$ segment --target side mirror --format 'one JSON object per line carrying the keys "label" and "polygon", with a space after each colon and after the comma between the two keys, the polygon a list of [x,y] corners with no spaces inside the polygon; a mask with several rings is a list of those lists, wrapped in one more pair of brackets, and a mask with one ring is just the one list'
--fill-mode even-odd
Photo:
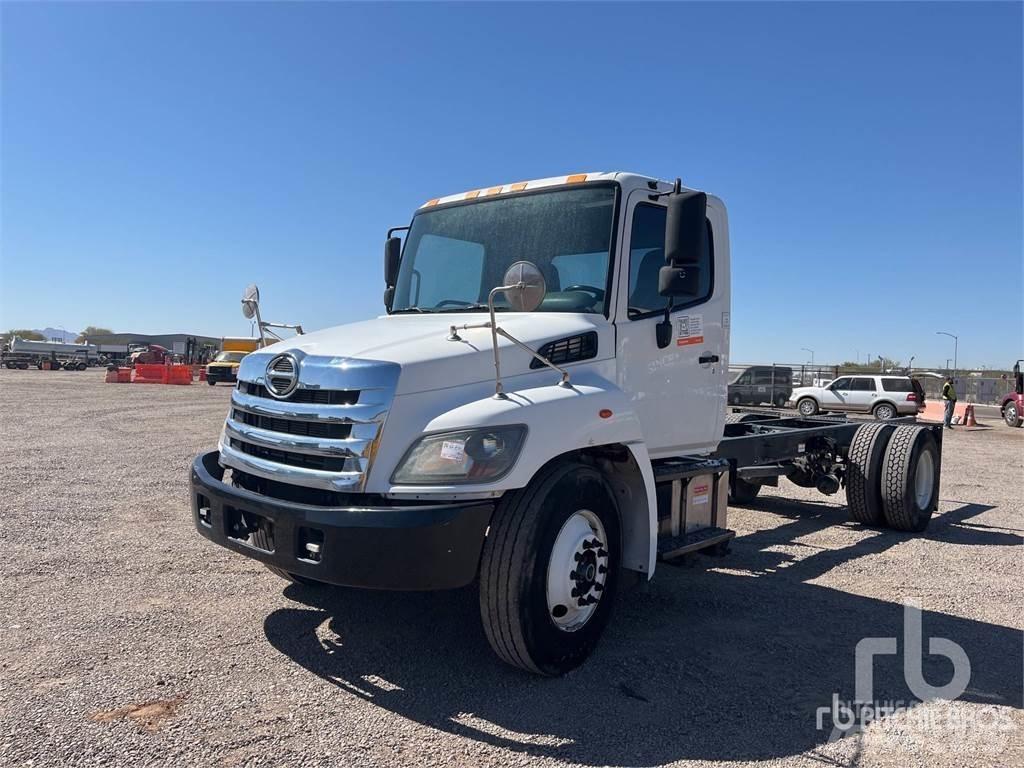
{"label": "side mirror", "polygon": [[401,239],[397,237],[390,237],[385,241],[384,268],[385,284],[388,286],[393,286],[397,284],[400,263],[401,249]]}
{"label": "side mirror", "polygon": [[546,281],[537,266],[528,261],[519,261],[512,264],[503,276],[504,293],[512,309],[521,312],[532,312],[540,305],[546,294]]}
{"label": "side mirror", "polygon": [[704,192],[689,191],[667,196],[667,203],[665,242],[665,253],[666,263],[673,266],[696,264],[700,262],[705,250],[706,228],[706,212],[707,196]]}
{"label": "side mirror", "polygon": [[699,289],[700,267],[689,264],[684,266],[664,266],[660,268],[658,289],[661,296],[677,298],[697,296]]}
{"label": "side mirror", "polygon": [[259,293],[258,287],[254,284],[250,284],[245,290],[241,300],[243,316],[247,319],[252,319],[258,313]]}

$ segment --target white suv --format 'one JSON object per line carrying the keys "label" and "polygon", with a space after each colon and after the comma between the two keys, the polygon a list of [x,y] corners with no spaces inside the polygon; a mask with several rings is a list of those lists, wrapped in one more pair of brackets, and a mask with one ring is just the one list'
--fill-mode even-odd
{"label": "white suv", "polygon": [[823,411],[836,411],[874,414],[877,419],[884,420],[907,415],[915,415],[924,408],[923,391],[909,376],[865,375],[852,375],[838,378],[825,387],[803,387],[794,389],[791,398],[802,416],[811,416]]}

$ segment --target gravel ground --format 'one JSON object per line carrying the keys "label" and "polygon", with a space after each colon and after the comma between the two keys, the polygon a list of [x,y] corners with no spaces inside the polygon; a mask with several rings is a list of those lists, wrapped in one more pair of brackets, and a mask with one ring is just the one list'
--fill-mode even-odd
{"label": "gravel ground", "polygon": [[[165,764],[246,765],[641,765],[733,763],[919,765],[1024,765],[1021,566],[1023,433],[994,422],[992,430],[947,432],[940,511],[923,537],[865,530],[846,523],[841,496],[826,498],[784,483],[750,507],[730,509],[730,525],[739,533],[731,554],[721,560],[699,556],[680,566],[660,566],[654,581],[624,593],[598,651],[584,667],[563,679],[537,679],[503,666],[491,655],[479,623],[473,589],[427,595],[314,589],[286,585],[260,566],[201,539],[192,529],[186,475],[193,455],[216,444],[230,388],[105,385],[100,372],[0,371],[0,765]],[[830,715],[816,728],[817,709],[854,696],[854,647],[869,636],[903,637],[903,599],[921,601],[925,637],[945,637],[962,645],[971,663],[971,683],[958,701],[931,701],[884,717],[861,733],[829,744]],[[873,696],[888,702],[911,701],[901,655],[876,657]],[[925,656],[923,674],[933,686],[949,681],[954,667],[942,656]]]}

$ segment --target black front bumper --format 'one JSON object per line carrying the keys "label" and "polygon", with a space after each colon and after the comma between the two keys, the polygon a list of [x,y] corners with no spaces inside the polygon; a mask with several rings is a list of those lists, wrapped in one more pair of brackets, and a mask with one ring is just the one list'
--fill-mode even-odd
{"label": "black front bumper", "polygon": [[207,368],[206,375],[207,380],[211,381],[229,383],[237,383],[237,369],[227,368],[214,367]]}
{"label": "black front bumper", "polygon": [[304,577],[335,585],[387,589],[428,590],[463,587],[474,580],[493,507],[494,501],[451,502],[400,506],[348,507],[319,507],[271,498],[225,484],[217,450],[196,457],[191,470],[191,503],[194,522],[200,534],[220,545],[261,562]]}

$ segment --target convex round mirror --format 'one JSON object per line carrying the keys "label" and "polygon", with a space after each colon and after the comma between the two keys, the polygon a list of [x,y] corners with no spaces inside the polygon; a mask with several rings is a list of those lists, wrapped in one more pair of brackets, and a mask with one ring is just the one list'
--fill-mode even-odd
{"label": "convex round mirror", "polygon": [[245,290],[241,299],[242,307],[242,313],[246,319],[251,319],[254,317],[259,300],[259,292],[258,287],[254,284],[250,284]]}
{"label": "convex round mirror", "polygon": [[507,287],[504,292],[511,308],[516,311],[527,312],[532,312],[541,304],[546,294],[546,282],[538,267],[530,261],[519,261],[512,264],[505,273],[503,279],[503,285]]}

